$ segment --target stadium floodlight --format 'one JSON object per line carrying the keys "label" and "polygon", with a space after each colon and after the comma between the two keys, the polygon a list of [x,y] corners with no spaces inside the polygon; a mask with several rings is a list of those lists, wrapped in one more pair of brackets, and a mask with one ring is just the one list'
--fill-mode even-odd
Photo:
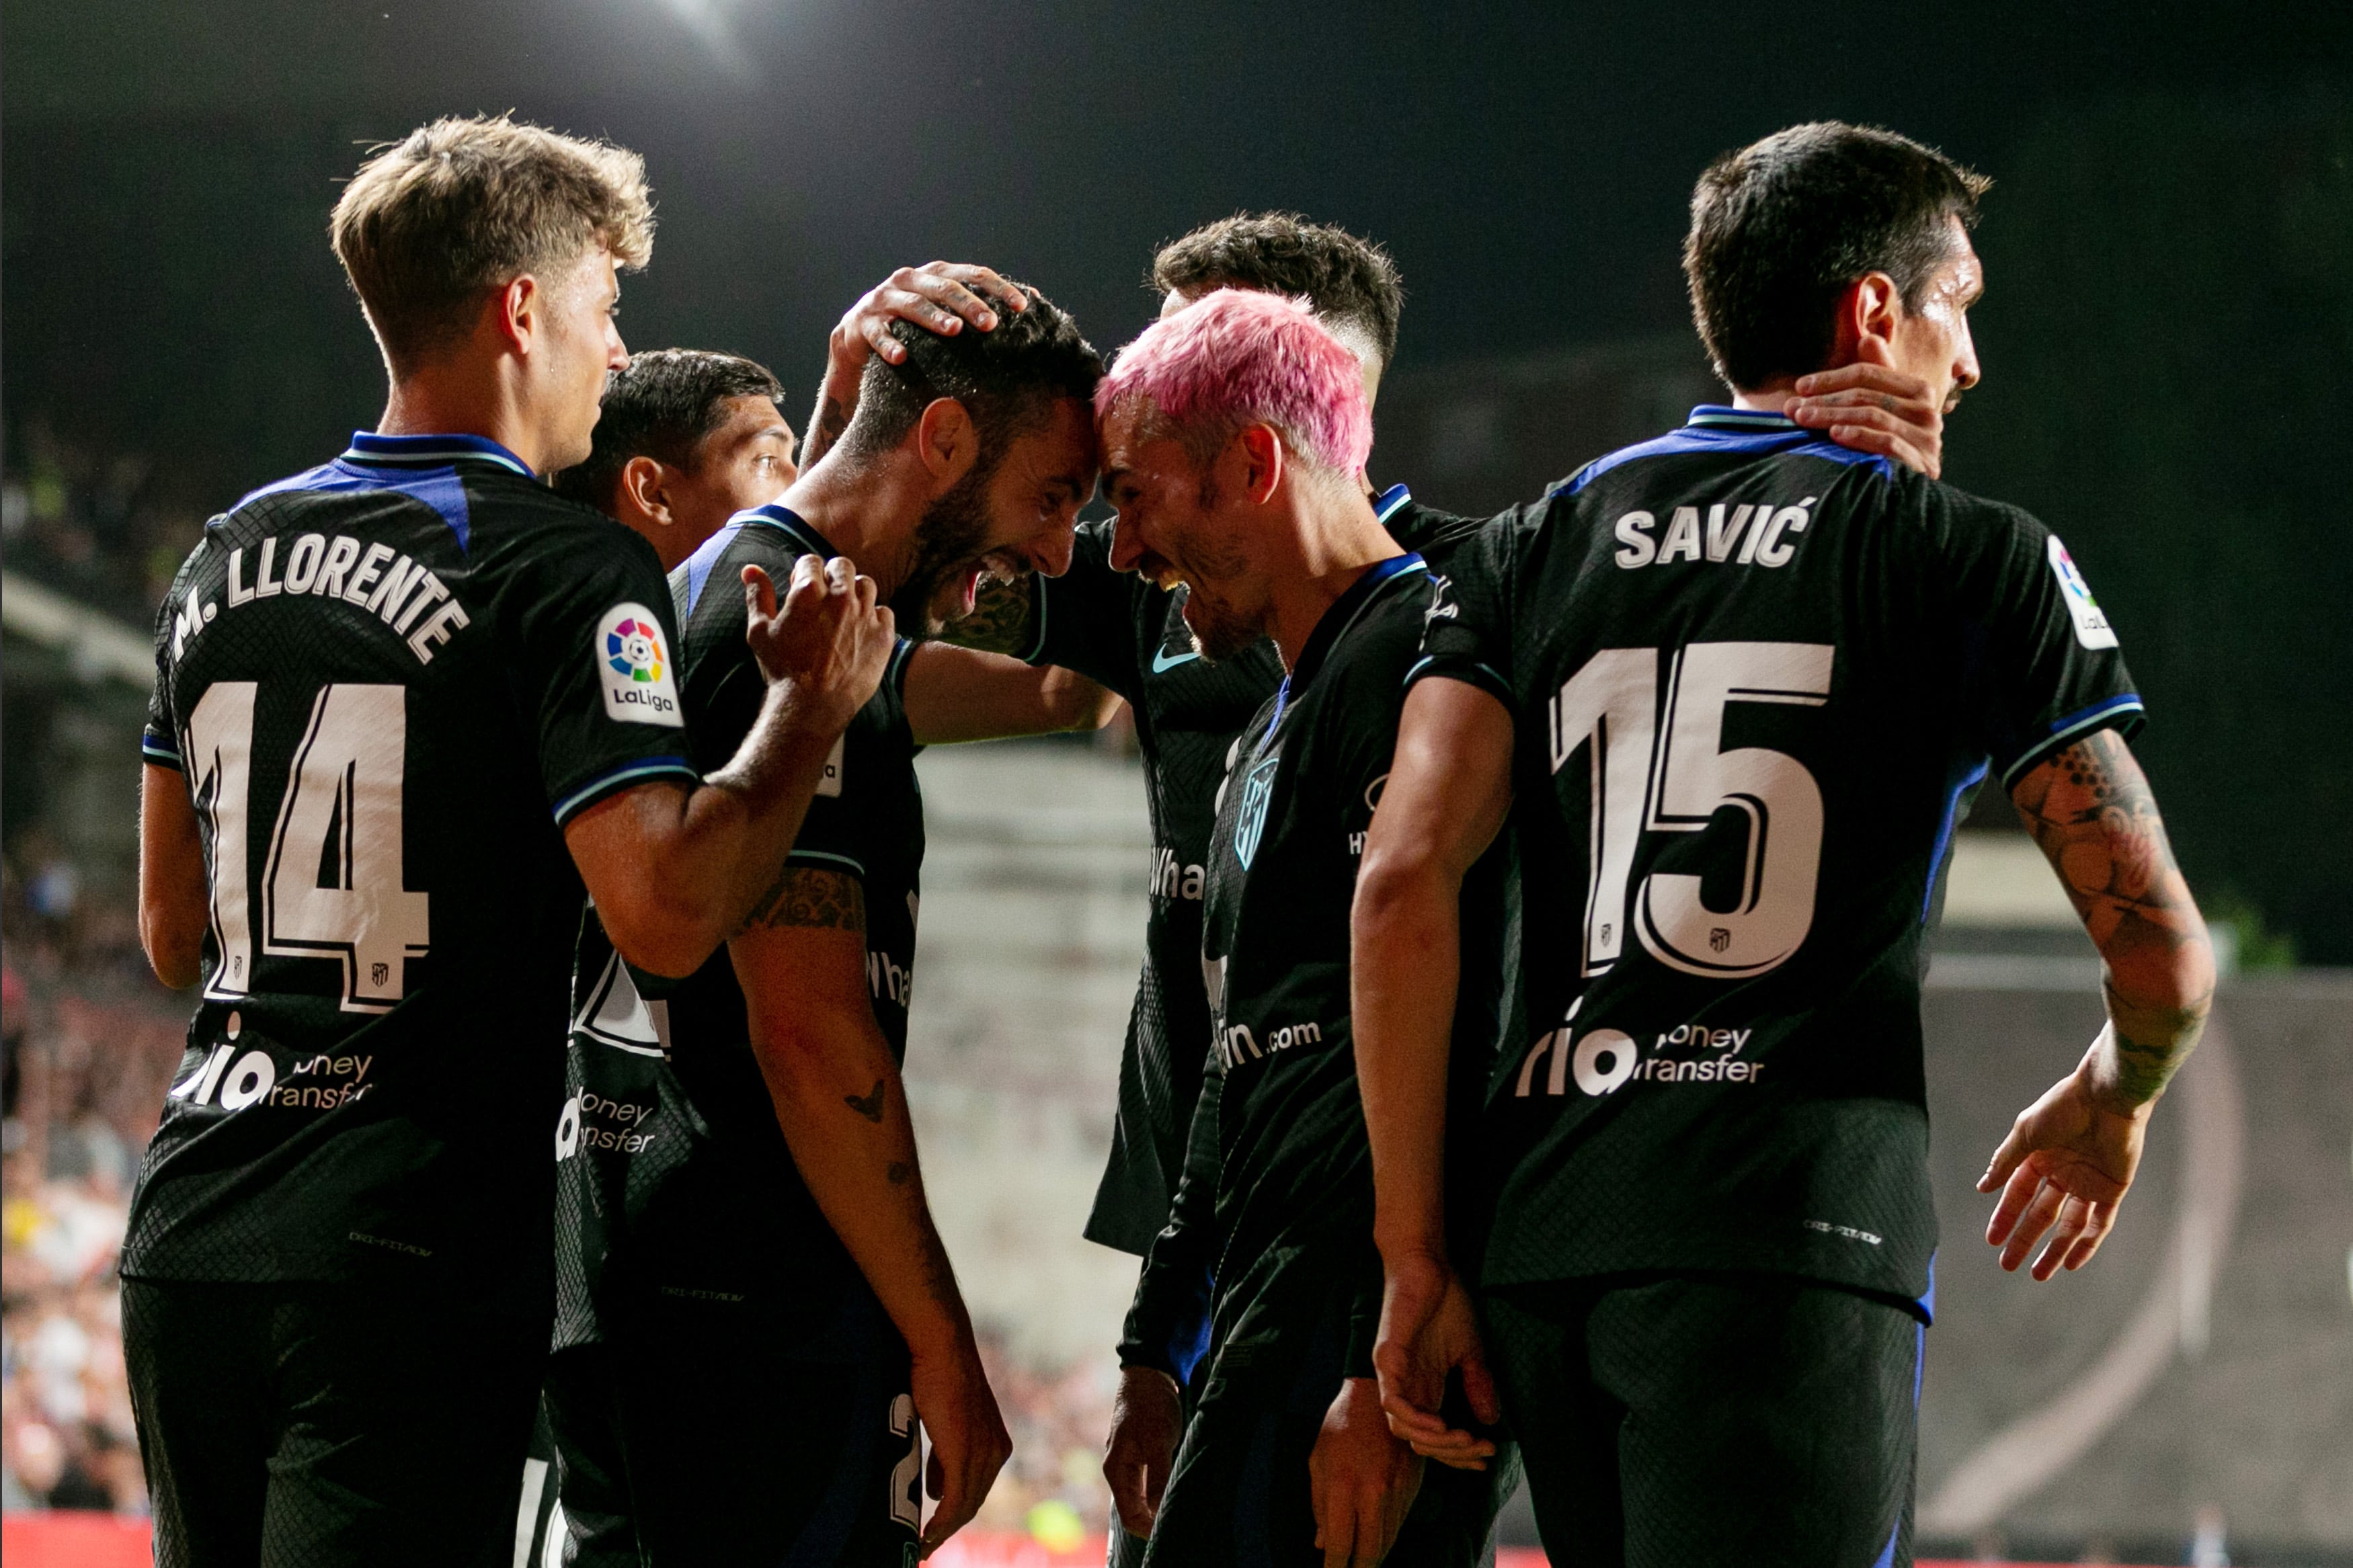
{"label": "stadium floodlight", "polygon": [[734,15],[742,8],[741,0],[660,0],[662,4],[708,51],[724,72],[741,81],[749,82],[754,74],[751,58],[734,27]]}

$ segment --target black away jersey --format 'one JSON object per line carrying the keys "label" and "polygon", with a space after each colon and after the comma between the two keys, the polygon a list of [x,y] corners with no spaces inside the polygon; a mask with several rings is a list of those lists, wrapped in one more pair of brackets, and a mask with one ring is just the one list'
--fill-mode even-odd
{"label": "black away jersey", "polygon": [[[592,913],[581,924],[567,1098],[557,1127],[559,1345],[602,1337],[600,1319],[631,1292],[756,1300],[791,1311],[797,1302],[828,1310],[833,1297],[821,1284],[855,1278],[855,1268],[798,1176],[749,1039],[745,1002],[724,947],[685,981],[644,983],[613,953]],[[902,696],[909,643],[902,643],[877,693],[857,715],[831,758],[787,860],[857,877],[864,893],[871,1004],[892,1054],[903,1058],[923,844],[922,806]],[[760,565],[782,589],[800,555],[838,553],[797,514],[775,504],[739,514],[671,574],[670,585],[683,636],[691,754],[706,769],[730,759],[755,720],[766,688],[746,641],[741,568]]]}
{"label": "black away jersey", "polygon": [[[1079,527],[1071,567],[1059,578],[1039,577],[1028,661],[1069,668],[1097,681],[1130,702],[1143,758],[1153,836],[1145,955],[1123,1057],[1113,1152],[1085,1232],[1096,1242],[1142,1256],[1166,1221],[1180,1173],[1210,1021],[1200,977],[1200,911],[1214,801],[1234,737],[1277,689],[1283,674],[1271,643],[1263,642],[1222,661],[1204,661],[1180,616],[1185,595],[1110,566],[1114,524],[1102,521]],[[1377,517],[1409,549],[1471,529],[1472,523],[1420,508],[1399,484],[1374,498]]]}
{"label": "black away jersey", "polygon": [[605,517],[551,494],[513,455],[482,437],[362,436],[338,459],[253,493],[210,523],[167,594],[157,621],[157,678],[142,748],[148,762],[184,772],[202,826],[210,902],[201,1000],[132,1203],[122,1270],[142,1278],[231,1281],[345,1279],[382,1269],[437,1271],[487,1298],[545,1303],[551,1189],[543,1142],[561,1084],[564,979],[582,889],[559,831],[572,816],[617,791],[664,777],[691,785],[661,574],[650,547]]}
{"label": "black away jersey", "polygon": [[2107,623],[2062,543],[2033,518],[1829,443],[1779,416],[1703,406],[1682,429],[1591,463],[1542,502],[1506,512],[1453,558],[1416,674],[1472,681],[1504,700],[1516,717],[1514,822],[1522,868],[1527,1040],[1498,1082],[1485,1134],[1507,1167],[1484,1277],[1496,1285],[1643,1268],[1768,1268],[1926,1301],[1936,1231],[1928,1192],[1919,981],[1953,825],[1989,773],[2003,784],[2096,727],[2136,728],[2141,710]]}
{"label": "black away jersey", "polygon": [[[1270,1344],[1312,1331],[1335,1290],[1349,1301],[1351,1373],[1367,1375],[1382,1279],[1373,1245],[1370,1157],[1356,1071],[1350,1009],[1350,910],[1366,836],[1391,764],[1407,672],[1416,661],[1430,584],[1422,558],[1409,553],[1374,566],[1324,614],[1292,674],[1234,742],[1210,845],[1202,964],[1212,1018],[1212,1051],[1194,1136],[1214,1164],[1187,1171],[1179,1210],[1151,1252],[1126,1353],[1138,1360],[1206,1258],[1215,1278],[1214,1331],[1219,1369],[1261,1356]],[[1455,1101],[1468,1114],[1479,1105],[1494,1034],[1502,906],[1493,869],[1499,853],[1466,886]],[[1204,1214],[1204,1179],[1215,1201]]]}

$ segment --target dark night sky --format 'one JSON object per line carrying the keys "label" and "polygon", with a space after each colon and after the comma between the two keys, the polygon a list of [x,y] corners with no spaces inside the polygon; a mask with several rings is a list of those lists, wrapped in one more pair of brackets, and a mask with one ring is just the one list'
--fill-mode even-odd
{"label": "dark night sky", "polygon": [[[632,285],[624,329],[638,347],[685,339],[773,357],[796,385],[815,372],[819,335],[853,295],[894,263],[947,254],[1014,269],[1072,307],[1105,347],[1128,337],[1147,310],[1134,285],[1155,242],[1237,207],[1293,206],[1385,239],[1413,291],[1402,356],[1409,365],[1672,328],[1684,319],[1673,255],[1690,179],[1711,154],[1799,118],[1876,120],[1931,141],[1998,175],[2017,132],[2059,99],[2144,90],[2225,98],[2306,91],[2343,80],[2347,50],[2325,6],[2020,5],[1973,14],[1945,7],[1267,5],[849,4],[840,0],[566,0],[564,4],[318,0],[203,5],[141,0],[9,0],[4,103],[11,132],[53,136],[115,125],[182,126],[192,138],[293,123],[321,126],[309,171],[322,217],[360,139],[393,135],[430,113],[509,108],[564,129],[607,134],[648,154],[664,222],[653,269]],[[11,337],[105,332],[98,322],[14,318]],[[168,167],[140,182],[168,190]]]}
{"label": "dark night sky", "polygon": [[[367,142],[397,137],[429,116],[501,110],[632,145],[647,155],[662,219],[652,268],[625,288],[629,343],[725,348],[769,362],[807,406],[830,324],[891,266],[941,256],[991,263],[1047,289],[1107,349],[1130,338],[1154,307],[1138,285],[1155,244],[1238,208],[1293,207],[1387,242],[1409,286],[1400,370],[1689,331],[1676,260],[1691,181],[1712,156],[1790,122],[1829,116],[1881,122],[1934,142],[1997,178],[1978,237],[1991,287],[1971,319],[1989,376],[1952,426],[1951,477],[2057,520],[2112,603],[2156,714],[2146,752],[2194,877],[2298,934],[2307,957],[2353,963],[2342,904],[2343,824],[2353,818],[2353,733],[2312,722],[2309,691],[2344,689],[2353,554],[2343,548],[2341,408],[2353,397],[2353,28],[2343,4],[2035,4],[1987,8],[1736,5],[1498,7],[1044,2],[1018,6],[807,0],[0,0],[0,326],[11,468],[51,432],[105,471],[139,470],[167,565],[202,515],[253,485],[318,461],[381,409],[382,371],[324,240],[324,216]],[[2334,858],[2274,826],[2327,823]],[[1558,450],[1552,474],[1595,454]]]}

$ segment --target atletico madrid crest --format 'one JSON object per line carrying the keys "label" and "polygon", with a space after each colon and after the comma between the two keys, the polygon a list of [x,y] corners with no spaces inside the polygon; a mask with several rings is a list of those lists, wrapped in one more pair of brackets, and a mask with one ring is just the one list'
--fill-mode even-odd
{"label": "atletico madrid crest", "polygon": [[1234,847],[1237,858],[1245,869],[1250,868],[1262,837],[1275,774],[1280,760],[1279,754],[1255,763],[1246,776],[1235,829]]}

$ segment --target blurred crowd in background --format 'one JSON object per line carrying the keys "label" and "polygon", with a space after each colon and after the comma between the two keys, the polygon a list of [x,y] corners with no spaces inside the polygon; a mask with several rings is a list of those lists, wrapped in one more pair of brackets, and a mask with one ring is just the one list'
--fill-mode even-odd
{"label": "blurred crowd in background", "polygon": [[135,984],[135,928],[127,906],[81,894],[71,866],[35,842],[6,857],[5,874],[5,1086],[0,1229],[0,1505],[144,1512],[146,1500],[122,1360],[116,1268],[132,1183],[179,1055],[184,1024],[169,994]]}

